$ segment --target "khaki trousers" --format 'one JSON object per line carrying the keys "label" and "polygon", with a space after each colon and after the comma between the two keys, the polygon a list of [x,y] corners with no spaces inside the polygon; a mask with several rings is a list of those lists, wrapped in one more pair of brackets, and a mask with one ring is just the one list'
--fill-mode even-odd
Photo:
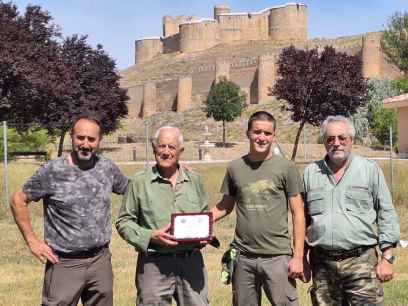
{"label": "khaki trousers", "polygon": [[47,263],[45,269],[42,303],[43,306],[76,306],[81,298],[83,306],[113,306],[113,276],[110,250],[106,248],[94,257],[75,259],[67,259],[61,258],[57,264]]}
{"label": "khaki trousers", "polygon": [[195,251],[184,256],[179,254],[175,255],[145,254],[139,254],[136,273],[137,301],[136,306],[165,306],[172,305],[172,299],[174,298],[178,306],[209,306],[208,294],[207,275],[204,265],[202,255],[200,251]]}
{"label": "khaki trousers", "polygon": [[273,306],[298,306],[298,296],[296,288],[296,282],[288,277],[288,266],[291,256],[286,255],[274,256],[262,256],[239,254],[232,281],[233,297],[233,306],[261,306],[262,298],[262,287],[268,299]]}

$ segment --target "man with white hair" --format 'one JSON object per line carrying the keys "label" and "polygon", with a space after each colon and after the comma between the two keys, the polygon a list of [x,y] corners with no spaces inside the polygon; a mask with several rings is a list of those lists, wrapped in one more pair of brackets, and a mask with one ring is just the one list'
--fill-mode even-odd
{"label": "man with white hair", "polygon": [[[311,293],[313,305],[382,305],[384,297],[381,283],[392,279],[394,258],[392,251],[399,239],[399,223],[383,173],[376,163],[351,153],[355,131],[354,127],[348,119],[342,116],[330,116],[321,124],[321,134],[327,153],[324,159],[312,163],[305,169],[304,176],[306,212],[308,220],[307,241],[310,248],[310,261],[313,278]],[[381,250],[381,259],[377,259],[376,245]]]}
{"label": "man with white hair", "polygon": [[171,214],[183,212],[187,213],[207,211],[207,196],[204,191],[200,175],[179,166],[179,159],[184,149],[183,144],[183,136],[178,128],[169,126],[163,126],[156,132],[153,143],[153,150],[156,162],[153,167],[136,173],[133,177],[126,193],[116,223],[116,227],[121,237],[134,247],[139,253],[136,274],[137,300],[136,304],[140,306],[155,305],[171,305],[173,297],[179,306],[201,306],[208,305],[208,295],[207,276],[199,243],[179,244],[169,232],[170,228]]}

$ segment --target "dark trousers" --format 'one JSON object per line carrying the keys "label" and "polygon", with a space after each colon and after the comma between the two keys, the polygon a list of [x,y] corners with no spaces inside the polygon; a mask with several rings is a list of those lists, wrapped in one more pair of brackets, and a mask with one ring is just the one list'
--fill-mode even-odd
{"label": "dark trousers", "polygon": [[43,306],[76,306],[81,298],[83,306],[113,306],[113,275],[111,261],[111,254],[108,248],[105,248],[97,255],[87,258],[64,258],[60,257],[60,261],[56,264],[47,262],[45,269],[42,303]]}

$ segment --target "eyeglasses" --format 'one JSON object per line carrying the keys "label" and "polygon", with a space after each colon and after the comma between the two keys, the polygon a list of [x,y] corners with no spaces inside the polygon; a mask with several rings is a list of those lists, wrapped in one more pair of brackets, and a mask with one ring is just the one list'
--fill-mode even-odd
{"label": "eyeglasses", "polygon": [[326,143],[330,145],[333,145],[335,143],[336,139],[337,138],[340,144],[344,145],[347,141],[349,137],[345,135],[336,135],[332,136],[326,136],[325,139]]}

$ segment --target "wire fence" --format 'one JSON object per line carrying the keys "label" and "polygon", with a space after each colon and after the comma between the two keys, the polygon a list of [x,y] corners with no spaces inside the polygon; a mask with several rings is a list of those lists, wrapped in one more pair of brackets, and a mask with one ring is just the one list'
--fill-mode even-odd
{"label": "wire fence", "polygon": [[[10,133],[8,122],[3,122],[0,145],[3,167],[3,179],[0,187],[4,205],[9,206],[9,176],[14,174],[9,174],[9,163],[35,163],[40,164],[46,160],[56,158],[58,149],[58,140],[51,144],[47,143],[43,146],[27,147],[25,143],[16,143],[16,134]],[[154,159],[151,143],[153,131],[150,131],[151,127],[147,122],[144,126],[144,133],[137,135],[133,133],[123,133],[105,136],[102,141],[99,149],[101,154],[117,163],[141,163],[146,165]],[[211,141],[211,133],[202,133],[200,140],[184,142],[183,161],[204,162],[224,162],[240,157],[248,151],[248,141],[229,143],[226,149],[221,142]],[[326,151],[323,145],[314,143],[316,138],[309,129],[304,129],[299,145],[296,162],[304,164],[323,157]],[[408,158],[407,154],[397,156],[391,149],[393,146],[391,137],[387,150],[373,150],[362,146],[354,148],[358,154],[369,158],[387,160],[389,164],[389,180],[391,184],[391,190],[393,190],[394,172],[394,158]],[[290,158],[294,145],[290,143],[281,143],[277,141],[274,145],[274,153]],[[63,152],[67,155],[72,149],[69,134],[64,141]]]}

